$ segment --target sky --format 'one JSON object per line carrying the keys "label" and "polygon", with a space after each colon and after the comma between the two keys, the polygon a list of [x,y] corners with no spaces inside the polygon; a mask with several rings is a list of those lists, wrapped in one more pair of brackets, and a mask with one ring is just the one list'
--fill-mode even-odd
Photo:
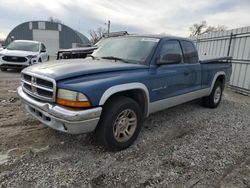
{"label": "sky", "polygon": [[4,39],[14,27],[26,21],[43,20],[48,20],[48,17],[53,17],[61,20],[65,24],[89,37],[89,30],[101,27],[107,28],[107,21],[111,20],[111,31],[127,31],[131,33],[143,34],[147,33],[152,34],[163,34],[161,33],[186,37],[190,35],[189,27],[196,23],[206,20],[208,24],[213,26],[224,25],[229,29],[247,26],[250,26],[250,0],[154,0],[68,0],[0,0],[0,39]]}

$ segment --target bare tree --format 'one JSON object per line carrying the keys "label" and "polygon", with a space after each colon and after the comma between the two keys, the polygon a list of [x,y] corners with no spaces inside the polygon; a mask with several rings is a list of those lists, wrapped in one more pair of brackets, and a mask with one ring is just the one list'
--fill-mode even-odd
{"label": "bare tree", "polygon": [[57,18],[53,18],[51,15],[49,18],[48,16],[48,21],[56,23],[60,23],[61,25],[62,21],[61,20]]}
{"label": "bare tree", "polygon": [[193,26],[188,29],[192,32],[191,33],[190,35],[192,36],[196,36],[201,34],[203,29],[207,27],[206,21],[202,21],[201,23],[197,23],[193,24]]}
{"label": "bare tree", "polygon": [[206,21],[202,21],[201,23],[197,23],[193,24],[194,25],[189,28],[189,29],[191,32],[190,36],[196,36],[206,33],[214,31],[223,31],[227,29],[227,27],[223,25],[218,25],[217,27],[213,26],[208,26]]}
{"label": "bare tree", "polygon": [[89,30],[89,33],[91,38],[90,40],[92,44],[94,44],[100,40],[107,32],[108,31],[104,28],[100,27],[95,30]]}

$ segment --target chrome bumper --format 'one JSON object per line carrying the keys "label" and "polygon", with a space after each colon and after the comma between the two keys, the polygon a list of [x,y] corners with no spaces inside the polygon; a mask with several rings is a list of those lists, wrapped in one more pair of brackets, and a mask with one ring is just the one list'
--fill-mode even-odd
{"label": "chrome bumper", "polygon": [[94,131],[99,121],[102,110],[102,108],[100,107],[79,111],[73,111],[54,104],[43,102],[38,101],[34,99],[28,95],[23,91],[21,85],[17,90],[18,95],[24,105],[25,109],[32,115],[41,122],[46,125],[56,130],[72,134],[78,134],[90,132]]}

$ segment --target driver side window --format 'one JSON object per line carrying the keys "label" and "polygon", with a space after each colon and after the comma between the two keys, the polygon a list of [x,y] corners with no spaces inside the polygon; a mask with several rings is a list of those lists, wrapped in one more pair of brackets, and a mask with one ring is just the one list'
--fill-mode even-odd
{"label": "driver side window", "polygon": [[170,54],[179,54],[181,57],[181,63],[183,63],[183,55],[181,47],[179,41],[175,40],[167,40],[169,41],[165,41],[165,42],[162,46],[160,52],[160,58],[163,58],[165,55]]}

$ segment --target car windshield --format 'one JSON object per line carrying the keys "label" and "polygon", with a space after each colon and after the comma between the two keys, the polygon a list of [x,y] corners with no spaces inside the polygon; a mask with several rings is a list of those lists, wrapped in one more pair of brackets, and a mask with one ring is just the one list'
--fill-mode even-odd
{"label": "car windshield", "polygon": [[97,42],[94,46],[99,47],[104,44],[108,41],[109,41],[109,38],[103,38]]}
{"label": "car windshield", "polygon": [[116,37],[112,38],[109,38],[109,40],[102,44],[92,55],[93,57],[100,58],[109,59],[120,60],[124,62],[131,63],[143,64],[153,49],[157,44],[159,40],[159,39],[155,38],[141,37]]}
{"label": "car windshield", "polygon": [[14,41],[8,45],[7,48],[9,50],[13,50],[28,51],[36,52],[39,51],[39,45],[38,43],[30,42],[29,42]]}

